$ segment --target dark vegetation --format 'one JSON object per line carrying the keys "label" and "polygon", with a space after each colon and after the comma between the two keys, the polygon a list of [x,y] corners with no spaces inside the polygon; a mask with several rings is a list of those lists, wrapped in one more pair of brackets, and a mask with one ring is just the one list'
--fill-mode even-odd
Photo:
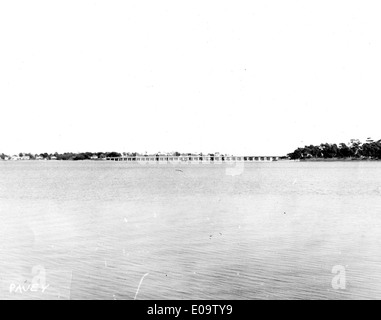
{"label": "dark vegetation", "polygon": [[369,139],[364,144],[357,139],[352,139],[348,145],[344,143],[337,144],[323,143],[319,145],[314,145],[306,146],[301,148],[297,148],[294,152],[288,154],[289,158],[294,160],[298,159],[302,160],[309,159],[372,159],[377,160],[381,159],[381,140],[375,141]]}

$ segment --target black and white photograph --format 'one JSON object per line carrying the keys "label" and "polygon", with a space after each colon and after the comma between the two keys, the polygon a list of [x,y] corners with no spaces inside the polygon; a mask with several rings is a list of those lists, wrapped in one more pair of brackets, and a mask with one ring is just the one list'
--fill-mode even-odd
{"label": "black and white photograph", "polygon": [[[0,0],[0,300],[116,300],[146,302],[142,315],[180,318],[191,315],[229,316],[235,313],[234,301],[281,300],[381,300],[381,2],[368,0],[270,0],[266,1],[92,0]],[[194,301],[185,307],[175,301]]]}

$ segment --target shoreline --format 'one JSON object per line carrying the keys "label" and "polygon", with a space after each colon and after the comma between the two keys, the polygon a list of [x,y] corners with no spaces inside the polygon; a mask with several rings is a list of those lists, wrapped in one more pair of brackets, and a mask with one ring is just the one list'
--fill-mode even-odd
{"label": "shoreline", "polygon": [[305,162],[341,162],[360,161],[380,161],[381,159],[368,159],[350,158],[341,158],[343,159],[337,158],[312,158],[310,159],[299,159],[300,161]]}
{"label": "shoreline", "polygon": [[265,163],[288,162],[353,162],[351,161],[360,162],[376,162],[381,161],[381,159],[355,159],[347,158],[349,159],[329,158],[326,159],[322,158],[318,158],[316,159],[288,159],[266,160],[237,160],[208,160],[204,161],[200,160],[175,160],[145,161],[128,161],[124,160],[97,159],[71,160],[38,160],[34,159],[24,160],[8,160],[0,159],[0,162],[14,163],[15,162],[54,162],[99,162],[103,163],[116,162],[139,163],[143,164],[168,163],[197,163],[204,164],[208,163],[213,164],[213,163],[217,164],[224,163],[230,164],[235,163]]}

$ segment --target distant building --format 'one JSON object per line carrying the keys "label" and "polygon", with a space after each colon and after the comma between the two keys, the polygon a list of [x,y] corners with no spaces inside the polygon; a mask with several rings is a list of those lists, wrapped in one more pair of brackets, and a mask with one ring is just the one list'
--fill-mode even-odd
{"label": "distant building", "polygon": [[93,157],[92,155],[90,159],[93,160],[97,160],[98,158],[98,156],[97,155],[93,155]]}
{"label": "distant building", "polygon": [[12,161],[15,161],[20,160],[20,157],[16,155],[13,155],[11,158]]}
{"label": "distant building", "polygon": [[51,155],[50,160],[57,160],[57,157],[56,156],[52,156]]}
{"label": "distant building", "polygon": [[42,156],[36,155],[35,158],[37,160],[43,160],[44,158]]}

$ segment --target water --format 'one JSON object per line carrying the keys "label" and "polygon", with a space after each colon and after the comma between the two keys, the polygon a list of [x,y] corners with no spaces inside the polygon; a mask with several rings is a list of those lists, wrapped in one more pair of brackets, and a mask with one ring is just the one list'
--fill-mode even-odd
{"label": "water", "polygon": [[[246,164],[235,172],[231,165],[214,164],[194,165],[189,164],[143,165],[114,162],[0,162],[0,299],[257,299],[381,299],[381,162],[339,162],[323,163],[283,162]],[[331,285],[337,274],[343,280],[341,289]],[[341,270],[338,274],[331,272],[335,266]],[[29,286],[38,284],[34,293]]]}

